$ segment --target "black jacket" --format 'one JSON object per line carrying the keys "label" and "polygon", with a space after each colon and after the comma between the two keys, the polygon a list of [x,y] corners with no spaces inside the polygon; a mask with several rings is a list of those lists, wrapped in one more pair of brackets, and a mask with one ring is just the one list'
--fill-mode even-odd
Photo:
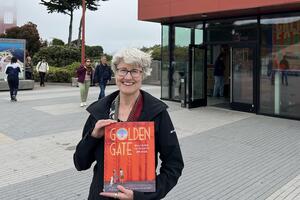
{"label": "black jacket", "polygon": [[214,66],[214,76],[224,76],[225,66],[224,62],[218,58],[215,63]]}
{"label": "black jacket", "polygon": [[107,65],[100,64],[96,66],[94,77],[94,83],[107,83],[108,80],[111,80],[112,73],[111,68]]}
{"label": "black jacket", "polygon": [[[160,155],[161,164],[160,173],[156,177],[156,193],[146,193],[134,191],[134,200],[154,200],[161,199],[176,185],[178,180],[181,175],[184,165],[182,156],[176,133],[167,110],[167,105],[165,104],[148,93],[141,90],[144,102],[141,115],[138,121],[155,121],[155,163],[157,168],[158,152]],[[104,142],[103,138],[99,139],[94,138],[90,135],[94,127],[97,120],[103,119],[107,119],[109,115],[109,111],[111,103],[119,93],[117,91],[94,103],[87,108],[90,115],[83,129],[82,139],[77,146],[74,155],[74,163],[77,170],[84,170],[89,169],[94,161],[96,161],[94,168],[94,172],[89,194],[89,200],[96,200],[109,199],[99,195],[103,188],[103,182]]]}

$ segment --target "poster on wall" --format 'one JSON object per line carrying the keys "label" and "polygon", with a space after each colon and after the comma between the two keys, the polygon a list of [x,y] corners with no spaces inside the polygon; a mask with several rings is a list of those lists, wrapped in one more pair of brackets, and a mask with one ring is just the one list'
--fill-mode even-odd
{"label": "poster on wall", "polygon": [[274,52],[277,59],[278,64],[283,57],[284,56],[286,56],[290,66],[290,70],[296,70],[296,71],[300,70],[300,44],[299,46],[300,38],[300,20],[294,21],[289,21],[292,19],[287,18],[286,20],[279,24],[274,24],[272,27],[272,42],[273,48],[272,52]]}
{"label": "poster on wall", "polygon": [[6,79],[5,69],[8,63],[9,64],[11,60],[11,59],[13,56],[17,58],[17,62],[21,65],[21,73],[19,74],[19,78],[22,79],[24,79],[24,69],[25,51],[26,41],[21,39],[12,39],[0,38],[0,80],[2,80]]}

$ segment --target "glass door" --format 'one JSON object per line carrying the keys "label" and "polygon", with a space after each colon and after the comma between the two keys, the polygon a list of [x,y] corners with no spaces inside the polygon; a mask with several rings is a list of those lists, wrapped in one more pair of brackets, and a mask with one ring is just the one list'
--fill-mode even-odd
{"label": "glass door", "polygon": [[256,64],[255,60],[256,56],[255,46],[233,46],[231,49],[231,87],[230,104],[233,109],[238,110],[250,112],[255,112],[256,107],[255,105],[254,78],[254,73]]}
{"label": "glass door", "polygon": [[204,46],[198,45],[190,45],[189,48],[189,64],[187,72],[187,95],[186,93],[187,99],[187,104],[188,108],[193,108],[207,105],[206,88],[206,49]]}

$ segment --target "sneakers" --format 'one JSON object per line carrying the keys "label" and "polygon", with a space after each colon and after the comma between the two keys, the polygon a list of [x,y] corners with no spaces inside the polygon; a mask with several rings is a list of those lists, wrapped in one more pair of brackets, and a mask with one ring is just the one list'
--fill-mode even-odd
{"label": "sneakers", "polygon": [[80,105],[80,107],[87,106],[87,103],[85,102],[81,102]]}
{"label": "sneakers", "polygon": [[13,95],[11,98],[11,102],[15,102],[14,101],[16,102],[17,101],[16,96]]}

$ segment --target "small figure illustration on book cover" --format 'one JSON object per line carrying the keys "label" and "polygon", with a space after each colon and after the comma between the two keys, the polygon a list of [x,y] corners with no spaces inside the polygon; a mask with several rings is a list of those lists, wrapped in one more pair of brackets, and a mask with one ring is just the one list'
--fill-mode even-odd
{"label": "small figure illustration on book cover", "polygon": [[128,189],[144,192],[155,192],[155,155],[154,122],[118,122],[105,127],[105,134],[104,138],[105,142],[104,151],[104,192],[114,192],[118,191],[117,186],[121,185]]}

